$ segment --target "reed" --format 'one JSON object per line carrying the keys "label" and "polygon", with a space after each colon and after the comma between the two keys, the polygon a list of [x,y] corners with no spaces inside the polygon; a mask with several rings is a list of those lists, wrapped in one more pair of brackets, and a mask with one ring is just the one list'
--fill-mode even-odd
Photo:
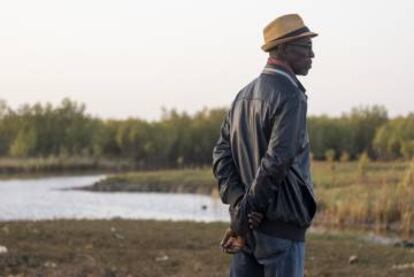
{"label": "reed", "polygon": [[406,172],[404,177],[398,186],[399,202],[398,201],[399,206],[400,216],[400,228],[401,236],[405,238],[410,238],[413,225],[414,207],[414,203],[412,199],[414,191],[414,159],[410,165]]}
{"label": "reed", "polygon": [[399,220],[398,203],[398,194],[395,186],[390,185],[385,182],[378,190],[377,196],[373,200],[373,216],[375,219],[375,230],[378,234],[389,229],[392,222],[396,222]]}

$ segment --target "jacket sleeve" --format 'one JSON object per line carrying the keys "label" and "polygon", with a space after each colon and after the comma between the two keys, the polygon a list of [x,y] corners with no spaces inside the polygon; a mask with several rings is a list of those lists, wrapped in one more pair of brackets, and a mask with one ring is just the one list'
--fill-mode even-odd
{"label": "jacket sleeve", "polygon": [[244,186],[242,183],[240,176],[233,159],[230,142],[230,110],[226,115],[221,126],[219,138],[213,150],[213,172],[218,182],[220,196],[223,203],[233,205],[245,194]]}
{"label": "jacket sleeve", "polygon": [[261,161],[250,189],[234,209],[232,213],[232,228],[237,234],[244,235],[248,230],[248,225],[247,214],[252,211],[265,212],[270,201],[273,197],[275,192],[288,172],[291,165],[298,151],[300,128],[305,125],[302,123],[306,116],[299,95],[295,94],[288,97],[276,110],[274,115],[269,143],[265,154]]}

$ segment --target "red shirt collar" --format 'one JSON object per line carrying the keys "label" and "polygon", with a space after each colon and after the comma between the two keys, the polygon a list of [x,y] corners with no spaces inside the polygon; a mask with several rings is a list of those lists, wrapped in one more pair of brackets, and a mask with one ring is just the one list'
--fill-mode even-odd
{"label": "red shirt collar", "polygon": [[289,73],[294,76],[296,76],[295,75],[291,67],[285,62],[281,60],[274,57],[269,57],[267,63],[267,64],[272,65],[276,65],[283,68],[284,69]]}

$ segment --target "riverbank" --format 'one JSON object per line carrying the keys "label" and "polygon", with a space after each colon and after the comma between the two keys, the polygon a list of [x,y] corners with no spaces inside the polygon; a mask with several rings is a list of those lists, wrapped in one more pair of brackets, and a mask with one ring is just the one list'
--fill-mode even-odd
{"label": "riverbank", "polygon": [[[200,191],[203,192],[210,192],[217,188],[217,182],[210,167],[205,168],[168,170],[158,170],[121,173],[109,176],[105,179],[90,186],[85,188],[86,190],[106,192],[183,192],[192,193]],[[315,189],[324,189],[343,188],[355,185],[374,186],[380,186],[384,184],[392,185],[396,185],[402,180],[407,169],[409,169],[409,163],[405,162],[378,162],[367,164],[363,168],[356,162],[335,163],[313,161],[311,170]]]}
{"label": "riverbank", "polygon": [[[317,224],[341,226],[365,228],[369,230],[399,232],[403,238],[410,239],[414,221],[414,208],[410,195],[414,194],[414,164],[403,162],[367,162],[345,162],[341,163],[331,162],[312,162],[312,169],[313,182],[318,204]],[[199,193],[218,196],[217,183],[210,168],[202,169],[169,170],[157,171],[134,172],[112,175],[92,185],[81,189],[93,191],[108,192],[172,192]]]}
{"label": "riverbank", "polygon": [[[159,276],[198,276],[203,277],[226,276],[230,256],[219,251],[219,242],[227,225],[223,223],[209,223],[171,222],[124,220],[58,220],[54,221],[24,222],[0,222],[0,245],[7,247],[7,253],[0,254],[0,276],[27,276],[138,276],[142,277]],[[379,245],[363,240],[353,234],[337,234],[322,233],[307,235],[306,276],[413,276],[414,251],[405,248]]]}
{"label": "riverbank", "polygon": [[131,170],[133,170],[138,167],[130,161],[126,160],[102,159],[75,156],[73,157],[67,157],[31,158],[20,159],[16,158],[0,158],[0,178],[7,178],[11,176],[21,176],[44,175],[48,174],[77,173],[98,171],[103,172],[117,172]]}
{"label": "riverbank", "polygon": [[81,189],[85,190],[103,192],[151,192],[174,193],[196,193],[209,195],[213,193],[217,194],[217,183],[213,176],[211,168],[206,168],[202,169],[163,170],[122,173],[109,176],[106,178],[97,182],[93,185],[81,188]]}

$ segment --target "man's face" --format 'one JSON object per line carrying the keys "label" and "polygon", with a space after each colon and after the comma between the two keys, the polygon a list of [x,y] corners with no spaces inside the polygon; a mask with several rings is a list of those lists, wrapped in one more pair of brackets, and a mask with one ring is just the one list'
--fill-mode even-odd
{"label": "man's face", "polygon": [[302,38],[285,44],[285,48],[286,60],[289,64],[293,70],[296,75],[307,75],[312,65],[312,60],[315,56],[312,48],[312,42],[310,38]]}

